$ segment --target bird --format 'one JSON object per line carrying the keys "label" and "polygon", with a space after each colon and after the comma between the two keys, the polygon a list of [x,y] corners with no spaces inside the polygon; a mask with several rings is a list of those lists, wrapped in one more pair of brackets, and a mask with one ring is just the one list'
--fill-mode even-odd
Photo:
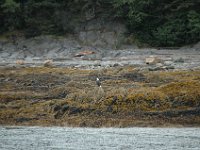
{"label": "bird", "polygon": [[96,78],[96,83],[98,87],[101,87],[101,83],[99,78]]}

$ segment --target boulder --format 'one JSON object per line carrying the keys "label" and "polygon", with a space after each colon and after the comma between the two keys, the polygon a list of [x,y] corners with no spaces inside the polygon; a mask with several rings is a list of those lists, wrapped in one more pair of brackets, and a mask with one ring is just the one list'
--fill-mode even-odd
{"label": "boulder", "polygon": [[52,108],[54,112],[56,112],[60,110],[61,108],[61,106],[59,105],[54,105],[56,106],[52,106],[54,107]]}
{"label": "boulder", "polygon": [[145,60],[145,63],[149,65],[154,65],[158,63],[162,63],[163,62],[160,58],[153,56],[149,56],[151,57],[147,57]]}
{"label": "boulder", "polygon": [[43,65],[45,66],[43,67],[48,67],[52,66],[53,62],[53,60],[47,59],[49,60],[45,60]]}
{"label": "boulder", "polygon": [[170,61],[166,61],[165,60],[164,65],[168,66],[173,65],[173,61],[172,61],[168,60]]}
{"label": "boulder", "polygon": [[156,67],[150,68],[149,67],[149,71],[157,71],[168,70],[175,69],[175,67],[173,66],[159,66],[161,67],[157,66]]}
{"label": "boulder", "polygon": [[17,60],[16,63],[18,65],[24,65],[25,63],[25,61],[23,60]]}
{"label": "boulder", "polygon": [[125,38],[126,28],[122,23],[115,21],[106,21],[99,18],[95,18],[97,19],[88,20],[80,25],[79,30],[76,31],[79,39],[83,44],[92,46],[96,47],[103,47],[116,48],[120,47],[123,42]]}
{"label": "boulder", "polygon": [[178,63],[184,63],[185,62],[184,58],[181,57],[177,59],[173,62]]}
{"label": "boulder", "polygon": [[80,112],[84,111],[80,108],[74,107],[70,107],[69,110],[68,115],[74,115],[78,113],[82,113]]}
{"label": "boulder", "polygon": [[162,63],[158,63],[157,62],[156,67],[162,67],[164,65]]}
{"label": "boulder", "polygon": [[95,52],[90,50],[85,50],[83,51],[82,51],[74,55],[75,57],[79,57],[87,55],[95,54]]}
{"label": "boulder", "polygon": [[120,66],[118,63],[114,63],[112,66],[112,67],[116,67]]}
{"label": "boulder", "polygon": [[200,42],[199,42],[192,47],[196,50],[200,50]]}

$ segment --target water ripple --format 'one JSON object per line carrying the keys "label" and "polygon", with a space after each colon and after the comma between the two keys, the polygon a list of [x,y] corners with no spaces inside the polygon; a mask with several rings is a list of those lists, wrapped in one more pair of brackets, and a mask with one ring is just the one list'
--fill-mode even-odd
{"label": "water ripple", "polygon": [[0,127],[0,149],[3,150],[33,150],[37,149],[44,150],[67,150],[65,149],[74,150],[94,150],[98,149],[119,150],[117,149],[126,150],[130,149],[143,150],[150,150],[171,149],[178,150],[182,149],[193,150],[200,150],[200,128],[101,128],[97,129],[93,128],[76,128],[54,127]]}

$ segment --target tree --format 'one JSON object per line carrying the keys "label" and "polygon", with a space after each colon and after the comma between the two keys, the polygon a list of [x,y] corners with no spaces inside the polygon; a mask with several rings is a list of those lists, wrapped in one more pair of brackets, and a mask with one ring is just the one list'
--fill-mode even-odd
{"label": "tree", "polygon": [[109,20],[114,19],[122,19],[126,24],[130,35],[143,43],[147,43],[153,46],[179,46],[194,43],[200,41],[200,1],[194,0],[121,0],[4,0],[0,0],[0,32],[4,32],[10,30],[22,29],[28,37],[35,36],[41,34],[58,34],[73,33],[75,27],[82,23],[91,19],[100,18]]}
{"label": "tree", "polygon": [[126,20],[128,29],[130,33],[137,37],[140,41],[149,43],[150,45],[163,46],[177,46],[196,42],[200,40],[200,33],[199,29],[200,21],[200,10],[198,9],[200,6],[200,2],[193,0],[162,0],[164,1],[156,0],[115,0],[114,3],[115,8],[120,9],[118,16],[122,17]]}
{"label": "tree", "polygon": [[6,1],[2,4],[1,5],[2,11],[4,12],[1,12],[5,15],[4,18],[4,27],[6,27],[10,30],[14,29],[15,28],[19,25],[19,22],[18,17],[20,8],[20,4],[15,2],[14,0],[4,0]]}

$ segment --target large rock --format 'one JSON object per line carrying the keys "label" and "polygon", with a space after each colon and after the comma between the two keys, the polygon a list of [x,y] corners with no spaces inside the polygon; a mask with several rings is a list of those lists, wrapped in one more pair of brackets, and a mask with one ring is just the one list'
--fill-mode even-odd
{"label": "large rock", "polygon": [[200,42],[199,42],[192,47],[196,50],[200,50]]}
{"label": "large rock", "polygon": [[159,63],[160,63],[164,62],[159,58],[154,56],[149,56],[151,57],[148,57],[145,59],[145,63],[149,65],[155,65]]}
{"label": "large rock", "polygon": [[76,54],[75,53],[75,57],[79,57],[87,55],[95,54],[95,52],[90,50],[84,50],[86,51],[82,51]]}
{"label": "large rock", "polygon": [[47,59],[49,60],[45,60],[43,65],[45,66],[43,67],[51,67],[53,64],[53,60]]}
{"label": "large rock", "polygon": [[10,62],[14,60],[26,60],[28,57],[28,60],[35,60],[35,58],[41,58],[37,60],[54,59],[57,57],[62,58],[60,57],[64,58],[71,55],[72,54],[74,50],[79,49],[81,47],[78,41],[73,37],[67,36],[69,37],[63,37],[49,36],[45,35],[47,36],[40,36],[27,39],[22,37],[17,38],[16,42],[14,44],[10,41],[5,42],[0,41],[0,59],[2,59],[7,58],[6,62]]}
{"label": "large rock", "polygon": [[126,31],[126,29],[124,25],[118,22],[114,21],[110,21],[106,22],[105,20],[98,19],[95,19],[88,21],[80,25],[78,32],[77,30],[79,40],[84,44],[87,45],[102,47],[115,48],[121,47],[120,46],[125,38],[124,34]]}
{"label": "large rock", "polygon": [[18,65],[24,65],[25,63],[25,61],[23,60],[17,60],[16,63]]}

